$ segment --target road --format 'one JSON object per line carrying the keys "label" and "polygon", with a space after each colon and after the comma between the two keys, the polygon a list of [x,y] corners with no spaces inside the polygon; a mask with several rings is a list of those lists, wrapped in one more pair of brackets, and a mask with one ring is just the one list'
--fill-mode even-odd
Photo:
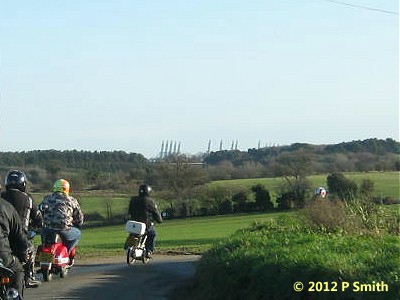
{"label": "road", "polygon": [[66,299],[70,300],[74,299],[119,300],[166,300],[168,292],[174,287],[180,284],[194,274],[195,263],[200,257],[193,255],[156,255],[148,264],[136,263],[132,266],[127,265],[124,257],[113,258],[106,260],[82,262],[78,261],[70,271],[67,277],[62,279],[58,276],[54,276],[52,281],[43,283],[38,289],[25,289],[24,300],[41,299],[41,300],[50,299]]}

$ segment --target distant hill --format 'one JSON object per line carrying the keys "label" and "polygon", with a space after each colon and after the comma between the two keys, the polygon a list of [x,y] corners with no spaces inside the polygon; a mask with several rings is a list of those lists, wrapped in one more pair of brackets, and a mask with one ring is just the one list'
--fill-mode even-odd
{"label": "distant hill", "polygon": [[47,189],[55,178],[62,176],[73,180],[76,187],[81,188],[118,189],[123,188],[127,189],[141,181],[152,180],[156,177],[154,173],[159,172],[155,166],[164,163],[170,164],[177,160],[186,163],[190,163],[193,168],[204,168],[210,180],[267,177],[280,176],[278,171],[282,156],[293,157],[300,156],[307,157],[307,174],[314,174],[340,172],[383,171],[400,171],[400,143],[389,138],[384,140],[380,139],[370,139],[347,142],[331,145],[315,145],[303,143],[296,143],[286,146],[268,147],[244,151],[234,150],[228,150],[213,152],[207,155],[189,156],[171,156],[162,160],[150,161],[140,154],[121,151],[87,151],[67,150],[63,151],[53,150],[40,150],[17,152],[0,152],[0,181],[10,169],[20,169],[26,172],[30,181],[34,184],[35,189]]}
{"label": "distant hill", "polygon": [[224,162],[229,162],[236,166],[244,165],[250,163],[260,164],[271,167],[276,161],[279,156],[283,154],[297,153],[301,152],[309,155],[315,172],[327,172],[336,170],[341,171],[370,171],[399,170],[399,165],[400,143],[390,138],[384,140],[375,138],[370,139],[347,142],[331,145],[315,145],[304,143],[295,143],[288,146],[268,147],[256,149],[250,149],[246,152],[237,150],[212,152],[204,158],[204,162],[209,165],[215,166]]}

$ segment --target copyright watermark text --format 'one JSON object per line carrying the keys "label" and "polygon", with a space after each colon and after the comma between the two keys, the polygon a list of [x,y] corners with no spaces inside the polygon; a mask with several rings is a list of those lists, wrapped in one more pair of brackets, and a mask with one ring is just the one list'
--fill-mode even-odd
{"label": "copyright watermark text", "polygon": [[305,283],[298,281],[293,284],[293,290],[297,292],[301,292],[301,291],[305,290],[309,292],[343,292],[347,291],[358,292],[388,292],[389,288],[388,284],[383,281],[377,282],[373,281],[370,283],[362,283],[358,281],[352,282],[345,282],[347,281],[337,282],[333,281],[329,282],[323,282],[317,281],[319,282],[310,281]]}

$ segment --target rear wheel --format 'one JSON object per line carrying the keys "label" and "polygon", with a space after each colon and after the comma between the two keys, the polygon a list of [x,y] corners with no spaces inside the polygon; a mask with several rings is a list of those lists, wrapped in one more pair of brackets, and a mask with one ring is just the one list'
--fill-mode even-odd
{"label": "rear wheel", "polygon": [[127,264],[130,265],[134,264],[134,263],[136,260],[135,253],[135,249],[134,247],[130,247],[129,249],[128,247],[127,254]]}
{"label": "rear wheel", "polygon": [[43,276],[43,280],[46,282],[48,282],[52,280],[52,274],[49,269],[45,269],[47,270],[42,270]]}
{"label": "rear wheel", "polygon": [[68,271],[70,269],[66,266],[62,267],[61,266],[60,274],[60,278],[64,278],[68,275]]}

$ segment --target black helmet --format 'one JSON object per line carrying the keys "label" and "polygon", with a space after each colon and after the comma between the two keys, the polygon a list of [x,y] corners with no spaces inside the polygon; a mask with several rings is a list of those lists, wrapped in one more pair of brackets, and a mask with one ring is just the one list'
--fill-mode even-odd
{"label": "black helmet", "polygon": [[5,186],[6,190],[12,189],[16,189],[21,191],[24,192],[26,191],[26,185],[27,180],[26,176],[23,172],[16,170],[11,170],[7,175],[5,181]]}
{"label": "black helmet", "polygon": [[139,187],[139,195],[142,196],[147,196],[151,193],[152,189],[151,187],[145,184]]}

